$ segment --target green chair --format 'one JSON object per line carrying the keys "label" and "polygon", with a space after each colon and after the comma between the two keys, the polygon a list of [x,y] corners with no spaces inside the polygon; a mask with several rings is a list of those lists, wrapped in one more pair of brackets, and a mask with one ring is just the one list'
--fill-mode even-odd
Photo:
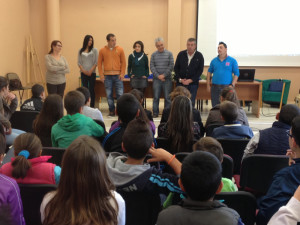
{"label": "green chair", "polygon": [[287,104],[287,100],[288,98],[291,81],[289,80],[283,79],[282,81],[283,83],[282,91],[281,92],[277,92],[269,91],[269,87],[272,82],[280,81],[282,80],[275,79],[269,79],[265,80],[256,80],[262,82],[262,102],[264,102],[268,104],[277,103],[279,103],[279,106],[281,110],[282,104]]}

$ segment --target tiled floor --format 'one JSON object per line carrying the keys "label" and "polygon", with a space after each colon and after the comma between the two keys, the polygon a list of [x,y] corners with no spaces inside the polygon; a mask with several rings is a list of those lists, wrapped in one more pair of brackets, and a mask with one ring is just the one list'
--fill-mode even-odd
{"label": "tiled floor", "polygon": [[[263,106],[261,109],[260,117],[258,118],[254,115],[251,112],[251,108],[250,106],[250,111],[248,111],[248,107],[244,107],[244,109],[248,117],[249,124],[253,131],[255,133],[262,129],[264,129],[272,126],[272,124],[275,120],[275,115],[279,112],[279,108],[273,108],[266,104],[263,104]],[[117,120],[117,117],[108,117],[108,106],[105,98],[102,98],[102,100],[99,107],[103,115],[104,120],[107,130],[108,131],[111,126],[111,123],[116,120]],[[203,107],[203,112],[202,110],[201,115],[204,125],[205,123],[208,115],[211,108],[211,102],[209,101],[207,106],[204,102]],[[163,110],[163,99],[161,99],[160,104],[160,114],[158,118],[154,118],[154,122],[156,126],[156,127],[160,124],[161,114]],[[148,110],[152,110],[152,99],[147,99],[147,108]]]}

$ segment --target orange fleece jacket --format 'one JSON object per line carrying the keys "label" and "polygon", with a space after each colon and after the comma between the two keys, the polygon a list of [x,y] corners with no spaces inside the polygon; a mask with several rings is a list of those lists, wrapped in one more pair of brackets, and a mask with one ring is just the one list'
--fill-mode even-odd
{"label": "orange fleece jacket", "polygon": [[118,46],[114,47],[111,51],[108,46],[106,46],[99,50],[98,65],[98,69],[100,77],[101,78],[103,78],[105,74],[106,75],[119,75],[124,78],[126,66],[126,61],[124,52],[123,48],[122,48]]}

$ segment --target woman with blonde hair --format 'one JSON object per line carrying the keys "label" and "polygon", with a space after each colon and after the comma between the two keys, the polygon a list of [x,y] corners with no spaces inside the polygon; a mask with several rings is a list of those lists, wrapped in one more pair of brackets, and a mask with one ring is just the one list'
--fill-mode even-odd
{"label": "woman with blonde hair", "polygon": [[41,207],[41,218],[44,225],[121,225],[125,224],[125,204],[123,198],[115,191],[115,188],[108,175],[106,163],[106,156],[103,149],[97,141],[91,137],[85,136],[80,136],[72,142],[72,143],[67,149],[63,157],[62,164],[62,169],[60,182],[56,191],[48,193],[44,198]]}

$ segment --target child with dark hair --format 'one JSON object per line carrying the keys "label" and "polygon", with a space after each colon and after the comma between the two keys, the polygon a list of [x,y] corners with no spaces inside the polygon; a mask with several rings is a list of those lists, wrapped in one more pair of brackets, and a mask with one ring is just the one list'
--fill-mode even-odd
{"label": "child with dark hair", "polygon": [[[129,92],[129,93],[136,97],[136,98],[140,103],[141,104],[140,111],[144,111],[147,117],[149,121],[149,125],[150,124],[153,135],[155,135],[155,132],[156,128],[154,123],[153,120],[152,112],[142,107],[144,99],[144,96],[142,92],[137,89],[134,89]],[[120,121],[116,121],[111,127],[109,131],[110,132],[117,128],[120,124]],[[146,121],[148,120],[145,118],[143,119]],[[141,113],[140,116],[143,116]]]}
{"label": "child with dark hair", "polygon": [[46,162],[52,157],[50,156],[41,156],[42,150],[42,145],[38,137],[31,133],[25,133],[20,135],[15,139],[14,144],[14,150],[15,158],[12,158],[12,161],[3,165],[0,169],[0,173],[1,173],[14,179],[19,183],[32,184],[56,184],[59,182],[61,169],[60,167],[54,164]]}
{"label": "child with dark hair", "polygon": [[85,99],[82,93],[78,91],[71,91],[67,93],[64,99],[64,105],[67,112],[67,115],[63,117],[52,127],[51,133],[52,147],[58,147],[65,148],[69,146],[73,140],[82,135],[86,135],[96,137],[101,137],[104,133],[104,129],[89,117],[82,114],[83,107],[85,103]]}
{"label": "child with dark hair", "polygon": [[271,185],[267,193],[261,200],[258,206],[259,210],[257,217],[257,224],[267,224],[270,219],[273,215],[281,206],[286,205],[300,184],[300,116],[296,116],[293,120],[291,124],[291,129],[286,132],[287,137],[288,135],[290,149],[288,151],[287,155],[291,156],[290,157],[290,166],[284,168],[279,171],[273,176],[273,180]]}
{"label": "child with dark hair", "polygon": [[208,152],[196,151],[187,156],[183,162],[179,183],[181,187],[181,189],[185,191],[187,198],[182,200],[182,202],[178,205],[171,206],[161,212],[158,218],[157,225],[169,225],[167,224],[178,225],[191,224],[196,225],[209,224],[224,225],[243,224],[238,213],[232,209],[223,204],[219,201],[213,199],[216,193],[220,192],[223,185],[221,180],[222,178],[222,168],[220,162],[215,156]]}
{"label": "child with dark hair", "polygon": [[[217,157],[221,164],[223,161],[223,157],[224,155],[222,145],[215,139],[211,137],[203,137],[193,145],[193,151],[202,151],[209,152],[215,156]],[[233,182],[230,179],[222,177],[223,187],[221,191],[222,192],[233,192],[237,191],[237,189]]]}
{"label": "child with dark hair", "polygon": [[[128,123],[134,119],[137,118],[141,118],[149,124],[149,122],[142,107],[138,101],[132,94],[126,93],[125,92],[117,101],[116,112],[118,116],[119,126],[110,132],[105,138],[102,144],[106,152],[123,152],[121,147],[122,139],[123,135]],[[150,136],[153,138],[153,135]]]}
{"label": "child with dark hair", "polygon": [[[234,88],[229,86],[224,88],[221,92],[220,99],[221,102],[225,101],[229,101],[234,103],[237,105],[238,109],[238,115],[236,120],[240,122],[242,125],[246,125],[249,126],[248,119],[246,114],[244,110],[240,105],[238,97]],[[214,125],[221,125],[225,124],[221,117],[220,108],[220,104],[216,104],[210,111],[206,121],[205,128],[205,129],[209,127],[207,126]]]}
{"label": "child with dark hair", "polygon": [[220,106],[220,110],[222,118],[225,122],[225,125],[214,129],[212,135],[212,137],[219,139],[249,139],[253,137],[253,133],[250,127],[241,124],[237,121],[238,113],[238,108],[236,104],[232,102],[228,101],[223,101]]}
{"label": "child with dark hair", "polygon": [[280,112],[278,112],[276,116],[276,120],[279,120],[273,123],[271,128],[266,128],[268,129],[261,130],[253,136],[253,137],[249,142],[246,147],[243,158],[250,155],[255,154],[263,154],[280,155],[284,155],[288,152],[285,150],[289,149],[289,138],[285,135],[286,131],[290,129],[292,121],[295,117],[300,115],[300,111],[299,107],[293,104],[287,104],[281,108]]}
{"label": "child with dark hair", "polygon": [[42,85],[36,84],[32,86],[32,97],[24,102],[20,108],[21,111],[41,111],[44,99],[45,99],[45,93],[44,88]]}
{"label": "child with dark hair", "polygon": [[[178,185],[178,177],[174,175],[163,173],[158,169],[149,165],[151,164],[143,163],[148,152],[153,157],[147,161],[149,162],[164,161],[172,168],[177,175],[181,173],[181,163],[173,156],[168,152],[162,149],[154,149],[152,134],[148,124],[146,122],[139,119],[135,119],[128,123],[122,139],[122,145],[123,151],[127,153],[127,157],[119,153],[111,153],[107,160],[109,174],[119,193],[123,192],[128,193],[140,192],[153,195],[166,194],[170,192],[178,193],[182,193]],[[143,216],[136,212],[139,218]]]}
{"label": "child with dark hair", "polygon": [[90,107],[91,99],[91,97],[89,89],[85,87],[80,87],[76,89],[76,90],[80,92],[84,95],[85,99],[85,104],[83,108],[82,114],[93,119],[94,120],[104,121],[103,118],[101,111],[97,108],[94,108]]}

